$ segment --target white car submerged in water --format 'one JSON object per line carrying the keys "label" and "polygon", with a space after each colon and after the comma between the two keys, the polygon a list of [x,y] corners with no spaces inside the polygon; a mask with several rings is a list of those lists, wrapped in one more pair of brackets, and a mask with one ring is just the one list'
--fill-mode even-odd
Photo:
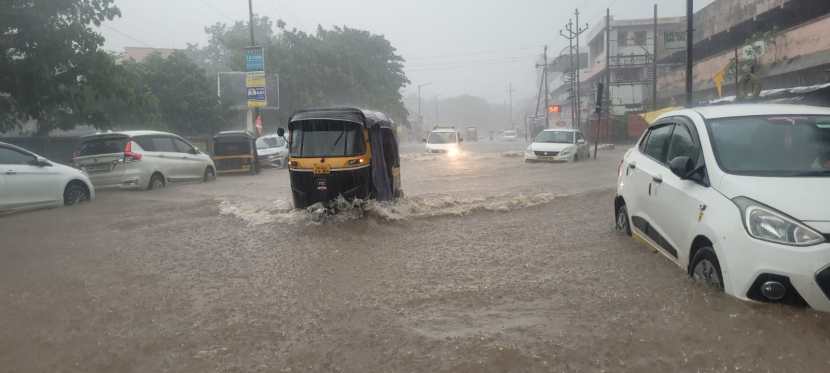
{"label": "white car submerged in water", "polygon": [[538,134],[531,145],[529,145],[525,152],[525,162],[573,162],[590,158],[590,150],[580,130],[572,129],[546,129]]}

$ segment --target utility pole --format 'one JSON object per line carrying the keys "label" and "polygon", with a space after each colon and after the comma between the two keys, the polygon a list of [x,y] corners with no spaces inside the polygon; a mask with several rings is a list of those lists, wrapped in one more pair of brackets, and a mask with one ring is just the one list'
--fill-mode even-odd
{"label": "utility pole", "polygon": [[512,82],[510,82],[508,87],[509,103],[509,122],[511,126],[511,129],[515,129],[515,125],[513,119],[513,93]]}
{"label": "utility pole", "polygon": [[[610,118],[611,114],[610,109],[610,105],[611,99],[610,95],[611,87],[611,75],[610,52],[611,45],[610,41],[611,35],[610,8],[607,8],[606,17],[606,33],[605,37],[606,45],[606,64],[605,85],[597,88],[601,90],[607,90],[608,94],[607,96],[600,93],[597,95],[600,100],[601,101],[596,103],[600,109],[604,107],[605,111],[606,127],[610,126]],[[597,156],[600,133],[599,129],[601,124],[602,112],[597,112],[597,125],[594,154],[594,159],[596,160]],[[606,101],[608,104],[604,105]]]}
{"label": "utility pole", "polygon": [[581,34],[588,30],[587,22],[584,27],[581,27],[579,23],[579,10],[576,8],[575,13],[576,23],[569,22],[565,27],[565,31],[560,30],[560,35],[575,45],[576,53],[576,67],[573,63],[573,47],[571,53],[571,67],[573,70],[574,77],[575,107],[576,105],[574,116],[576,123],[575,128],[581,128],[581,109],[580,76],[581,60],[579,48],[579,38]]}
{"label": "utility pole", "polygon": [[688,108],[694,106],[693,87],[693,75],[694,55],[693,51],[694,25],[694,0],[687,0],[687,50],[686,73],[686,103]]}
{"label": "utility pole", "polygon": [[435,97],[435,124],[436,126],[439,125],[440,120],[439,119],[439,97],[437,94]]}
{"label": "utility pole", "polygon": [[734,74],[735,74],[734,80],[735,88],[735,102],[736,104],[739,100],[740,96],[739,75],[740,71],[739,67],[740,65],[738,48],[735,48],[734,54],[735,64]]}
{"label": "utility pole", "polygon": [[[574,84],[575,80],[574,69],[575,71],[573,48],[573,40],[574,38],[571,33],[565,34],[564,30],[560,29],[560,36],[561,36],[569,41],[569,69],[567,74],[570,85],[569,91],[571,111],[571,128],[577,128],[576,112],[577,110],[575,97],[576,97]],[[573,26],[573,20],[569,18],[569,21],[566,25],[564,29],[571,30]]]}
{"label": "utility pole", "polygon": [[548,47],[549,46],[545,45],[544,50],[544,59],[543,74],[544,96],[545,108],[544,106],[545,118],[545,128],[550,128],[550,123],[549,116],[550,118],[549,107],[549,98],[548,75],[548,71],[549,67],[548,62]]}
{"label": "utility pole", "polygon": [[658,110],[658,63],[657,64],[658,56],[658,4],[654,4],[654,14],[653,31],[652,74],[652,110]]}
{"label": "utility pole", "polygon": [[422,101],[421,90],[423,87],[431,85],[433,83],[425,83],[417,86],[418,90],[418,111],[419,119],[422,125],[423,123],[423,119],[422,112],[421,107],[422,109]]}
{"label": "utility pole", "polygon": [[[254,30],[254,16],[252,4],[252,0],[248,0],[249,6],[249,21],[250,43],[250,47],[256,46]],[[248,111],[248,116],[251,118],[247,125],[249,130],[254,131],[255,129],[254,124],[260,116],[260,110],[258,107],[252,110],[250,108]]]}

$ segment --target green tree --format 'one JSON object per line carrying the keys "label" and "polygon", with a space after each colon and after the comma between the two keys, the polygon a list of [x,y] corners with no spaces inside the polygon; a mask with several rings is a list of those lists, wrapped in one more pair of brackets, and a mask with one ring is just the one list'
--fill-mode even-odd
{"label": "green tree", "polygon": [[[384,111],[399,123],[406,123],[408,114],[402,100],[400,90],[409,82],[403,71],[404,60],[385,37],[361,30],[344,27],[336,27],[330,30],[319,27],[313,35],[294,29],[289,30],[283,21],[276,21],[277,33],[273,29],[274,23],[266,17],[255,17],[254,24],[258,44],[266,47],[266,69],[268,74],[279,74],[281,96],[279,121],[283,122],[294,110],[315,106],[352,105]],[[198,64],[206,69],[244,71],[244,48],[250,44],[247,22],[236,22],[232,27],[221,23],[206,28],[210,41],[206,47],[191,46],[187,52]]]}
{"label": "green tree", "polygon": [[215,86],[212,80],[208,78],[204,70],[197,65],[183,52],[175,52],[165,59],[159,54],[153,54],[141,62],[128,62],[124,65],[126,70],[132,75],[139,76],[145,87],[134,87],[140,92],[146,92],[156,99],[158,112],[158,128],[170,130],[183,135],[211,134],[221,127],[223,110],[220,106],[215,93]]}
{"label": "green tree", "polygon": [[0,12],[0,99],[0,130],[15,128],[21,120],[38,119],[40,133],[44,133],[53,128],[71,128],[79,124],[107,127],[117,118],[125,119],[125,107],[136,116],[145,118],[146,108],[153,105],[153,100],[143,92],[130,89],[134,82],[115,62],[113,56],[99,49],[105,40],[90,28],[121,15],[113,0],[6,0]]}

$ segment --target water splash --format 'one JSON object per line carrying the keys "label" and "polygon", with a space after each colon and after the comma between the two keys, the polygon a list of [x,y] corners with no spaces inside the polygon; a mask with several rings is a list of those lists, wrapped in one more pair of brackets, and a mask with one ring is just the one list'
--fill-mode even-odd
{"label": "water splash", "polygon": [[288,201],[277,200],[269,204],[223,200],[219,202],[220,215],[235,216],[253,226],[276,223],[281,224],[312,224],[335,223],[368,217],[384,221],[397,221],[446,216],[465,216],[483,211],[498,212],[507,212],[553,202],[556,196],[550,193],[526,194],[503,194],[479,197],[468,197],[440,194],[402,198],[393,202],[386,202],[354,200],[350,201],[339,198],[327,204],[318,203],[305,209],[293,209]]}

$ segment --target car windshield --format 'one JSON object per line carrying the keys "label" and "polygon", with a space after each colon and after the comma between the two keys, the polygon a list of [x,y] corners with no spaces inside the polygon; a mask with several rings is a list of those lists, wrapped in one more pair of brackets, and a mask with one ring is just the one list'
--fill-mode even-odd
{"label": "car windshield", "polygon": [[431,132],[427,140],[428,144],[453,144],[457,142],[457,133],[453,132]]}
{"label": "car windshield", "polygon": [[285,146],[285,140],[280,137],[266,136],[268,137],[261,137],[256,140],[257,149],[263,149],[276,148]]}
{"label": "car windshield", "polygon": [[125,136],[121,137],[94,138],[83,141],[76,153],[80,156],[87,156],[107,154],[112,154],[124,152],[128,137]]}
{"label": "car windshield", "polygon": [[535,138],[534,142],[539,143],[550,143],[569,144],[573,144],[574,142],[575,133],[567,131],[543,131]]}
{"label": "car windshield", "polygon": [[718,163],[724,171],[735,174],[751,176],[830,176],[830,116],[806,116],[791,115],[787,116],[764,116],[717,119],[709,120],[708,125],[713,142],[713,147]]}
{"label": "car windshield", "polygon": [[307,120],[293,123],[291,129],[290,153],[292,157],[322,157],[353,156],[363,154],[365,149],[362,127],[357,123],[333,120]]}

